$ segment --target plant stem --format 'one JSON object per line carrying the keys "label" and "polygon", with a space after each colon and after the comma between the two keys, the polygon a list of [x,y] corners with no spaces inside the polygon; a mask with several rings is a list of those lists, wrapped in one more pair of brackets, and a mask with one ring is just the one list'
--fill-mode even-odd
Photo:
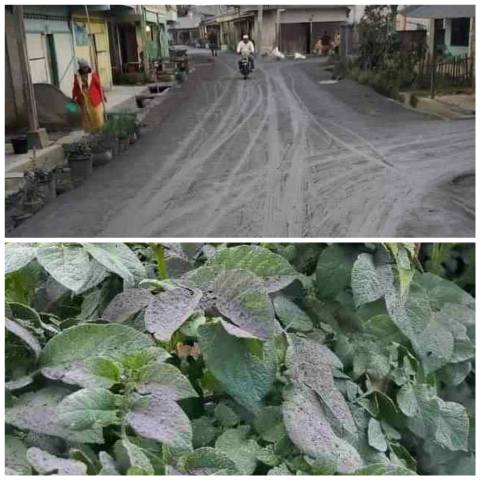
{"label": "plant stem", "polygon": [[160,280],[164,280],[168,278],[168,274],[165,256],[164,246],[161,244],[153,244],[152,247],[157,263],[158,277]]}

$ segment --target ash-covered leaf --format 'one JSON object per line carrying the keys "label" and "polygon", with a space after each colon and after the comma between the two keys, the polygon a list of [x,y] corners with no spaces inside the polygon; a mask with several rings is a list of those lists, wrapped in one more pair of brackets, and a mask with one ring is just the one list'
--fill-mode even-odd
{"label": "ash-covered leaf", "polygon": [[368,442],[371,447],[381,452],[385,452],[388,448],[387,443],[380,424],[375,418],[370,418],[368,426]]}
{"label": "ash-covered leaf", "polygon": [[142,371],[140,378],[137,384],[137,391],[142,394],[157,394],[165,395],[175,400],[180,400],[193,397],[198,397],[197,393],[192,386],[188,378],[183,375],[178,368],[166,363],[161,363],[148,367]]}
{"label": "ash-covered leaf", "polygon": [[286,432],[283,421],[282,408],[279,406],[264,406],[258,413],[253,421],[253,425],[259,436],[265,441],[275,443],[281,440],[285,436]]}
{"label": "ash-covered leaf", "polygon": [[408,418],[407,425],[414,434],[425,439],[432,438],[444,447],[453,451],[467,451],[468,445],[469,419],[464,406],[454,402],[445,402],[437,396],[432,386],[422,384],[414,385],[407,384],[402,387],[397,395],[397,401],[400,409]]}
{"label": "ash-covered leaf", "polygon": [[129,467],[127,471],[127,475],[154,475],[154,469],[149,459],[144,450],[130,441],[127,436],[123,436],[121,441],[121,445],[125,451],[127,457],[129,462]]}
{"label": "ash-covered leaf", "polygon": [[351,433],[355,433],[357,429],[346,400],[336,386],[333,378],[332,367],[342,368],[342,364],[338,357],[326,347],[312,340],[294,335],[289,335],[290,344],[287,350],[286,363],[289,370],[289,374],[292,379],[297,382],[302,382],[316,392],[329,410],[339,422],[341,426]]}
{"label": "ash-covered leaf", "polygon": [[77,245],[71,245],[53,244],[49,246],[42,246],[38,248],[36,256],[38,261],[43,268],[58,282],[74,292],[80,292],[85,283],[90,279],[92,267],[89,257],[85,249]]}
{"label": "ash-covered leaf", "polygon": [[217,421],[224,427],[234,427],[241,421],[238,415],[233,408],[224,402],[220,402],[215,408],[214,415]]}
{"label": "ash-covered leaf", "polygon": [[333,298],[351,284],[351,272],[355,257],[349,246],[341,245],[330,245],[323,250],[319,257],[316,269],[316,284],[319,296],[322,299]]}
{"label": "ash-covered leaf", "polygon": [[5,434],[5,463],[6,475],[31,475],[32,471],[31,466],[26,457],[27,452],[27,448],[21,439],[13,435]]}
{"label": "ash-covered leaf", "polygon": [[263,247],[255,245],[242,245],[229,248],[220,249],[208,260],[207,265],[212,266],[221,266],[227,269],[237,269],[248,270],[264,280],[269,287],[269,291],[273,291],[283,288],[292,282],[299,274],[295,269],[284,257],[273,252]]}
{"label": "ash-covered leaf", "polygon": [[366,303],[372,302],[382,297],[384,293],[383,287],[377,275],[377,272],[372,255],[368,254],[360,254],[355,261],[351,274],[351,283],[355,305],[358,307]]}
{"label": "ash-covered leaf", "polygon": [[105,310],[102,316],[103,320],[110,322],[122,323],[129,319],[133,315],[147,307],[154,297],[147,289],[138,288],[136,289],[127,289],[114,297]]}
{"label": "ash-covered leaf", "polygon": [[145,325],[148,331],[154,334],[155,338],[162,341],[168,341],[176,330],[194,313],[198,306],[202,294],[200,290],[180,287],[165,291],[155,296],[148,305],[145,312]]}
{"label": "ash-covered leaf", "polygon": [[59,437],[69,441],[75,441],[85,443],[103,443],[103,437],[101,428],[93,428],[77,431],[64,425],[60,421],[58,407],[61,401],[71,393],[68,389],[56,386],[51,386],[32,392],[26,393],[20,396],[13,406],[5,408],[5,419],[6,423],[22,430]]}
{"label": "ash-covered leaf", "polygon": [[27,450],[27,459],[35,470],[41,475],[86,475],[87,471],[87,466],[83,463],[75,460],[60,458],[38,448],[33,447]]}
{"label": "ash-covered leaf", "polygon": [[239,473],[236,468],[235,463],[223,453],[214,448],[208,447],[203,447],[192,452],[180,458],[179,465],[182,471],[190,475],[235,475]]}
{"label": "ash-covered leaf", "polygon": [[115,395],[108,390],[103,388],[91,388],[89,389],[83,389],[73,393],[62,400],[58,406],[58,414],[60,422],[65,426],[73,430],[80,431],[92,428],[101,428],[120,423],[119,410],[122,398],[120,395]]}
{"label": "ash-covered leaf", "polygon": [[271,469],[267,472],[267,476],[291,476],[292,474],[288,468],[285,464],[279,464],[281,465],[275,467]]}
{"label": "ash-covered leaf", "polygon": [[244,425],[236,428],[226,430],[216,441],[215,448],[223,453],[234,462],[240,475],[252,475],[255,470],[257,463],[257,453],[260,447],[254,439],[248,437],[250,430],[249,426]]}
{"label": "ash-covered leaf", "polygon": [[146,276],[145,268],[132,250],[127,245],[119,243],[83,243],[83,248],[99,263],[104,266],[107,270],[120,276],[124,281],[125,288],[131,287],[137,282]]}
{"label": "ash-covered leaf", "polygon": [[169,446],[183,450],[191,450],[192,446],[192,428],[189,419],[177,403],[167,395],[159,395],[158,394],[142,398],[137,401],[127,415],[127,421],[137,434],[145,438],[159,441]]}
{"label": "ash-covered leaf", "polygon": [[219,312],[237,327],[246,332],[261,339],[268,339],[273,336],[274,326],[274,313],[272,303],[265,288],[260,279],[253,274],[247,271],[237,270],[228,270],[219,274],[213,285],[213,293],[215,300],[215,305]]}
{"label": "ash-covered leaf", "polygon": [[215,426],[212,418],[205,416],[203,416],[192,420],[193,442],[193,447],[198,448],[205,447],[213,444],[219,433],[219,429]]}
{"label": "ash-covered leaf", "polygon": [[361,458],[355,448],[336,435],[326,417],[319,400],[314,391],[303,385],[295,384],[294,386],[286,390],[284,394],[283,413],[285,425],[290,439],[303,453],[312,457],[328,458],[335,462],[337,472],[343,474],[352,474],[361,467],[363,463]]}
{"label": "ash-covered leaf", "polygon": [[265,345],[263,359],[251,353],[247,341],[228,334],[220,323],[202,325],[198,331],[200,349],[207,367],[230,395],[239,403],[252,412],[257,412],[262,404],[262,400],[266,396],[274,382],[276,369],[274,354],[271,346]]}
{"label": "ash-covered leaf", "polygon": [[101,468],[98,474],[108,476],[112,476],[121,475],[118,471],[113,457],[104,451],[99,451],[99,459],[101,466]]}
{"label": "ash-covered leaf", "polygon": [[35,258],[37,249],[33,244],[21,243],[7,243],[5,246],[5,274],[11,273],[21,269],[27,265]]}
{"label": "ash-covered leaf", "polygon": [[399,475],[417,475],[414,471],[410,470],[405,467],[399,465],[383,463],[376,464],[372,464],[359,469],[354,473],[357,475],[366,475],[370,476],[379,475],[392,475],[390,476]]}
{"label": "ash-covered leaf", "polygon": [[101,357],[113,359],[148,348],[153,345],[153,340],[148,336],[128,326],[113,324],[85,324],[72,327],[51,339],[44,348],[40,357],[40,365],[42,369],[42,374],[48,378],[87,387],[109,387],[115,382],[110,378],[101,376],[94,370],[95,360]]}
{"label": "ash-covered leaf", "polygon": [[34,354],[35,358],[39,358],[41,351],[41,345],[37,339],[32,333],[17,322],[13,321],[8,318],[5,318],[5,327],[8,331],[12,333],[22,340],[30,349]]}
{"label": "ash-covered leaf", "polygon": [[313,325],[311,319],[305,312],[286,296],[282,295],[276,295],[273,301],[275,312],[282,325],[287,329],[291,329],[303,332],[307,332],[313,329]]}

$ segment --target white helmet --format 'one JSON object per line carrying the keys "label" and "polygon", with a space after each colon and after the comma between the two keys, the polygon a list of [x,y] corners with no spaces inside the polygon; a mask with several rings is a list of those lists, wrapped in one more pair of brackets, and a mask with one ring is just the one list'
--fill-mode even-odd
{"label": "white helmet", "polygon": [[250,37],[246,34],[244,34],[243,37],[244,40],[248,40],[249,38]]}

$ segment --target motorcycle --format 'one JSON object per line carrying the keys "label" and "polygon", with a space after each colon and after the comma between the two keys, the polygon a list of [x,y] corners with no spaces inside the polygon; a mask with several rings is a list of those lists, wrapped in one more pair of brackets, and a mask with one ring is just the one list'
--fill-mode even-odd
{"label": "motorcycle", "polygon": [[239,69],[245,80],[246,79],[247,79],[252,70],[251,66],[251,62],[248,56],[241,55],[243,56],[239,62]]}

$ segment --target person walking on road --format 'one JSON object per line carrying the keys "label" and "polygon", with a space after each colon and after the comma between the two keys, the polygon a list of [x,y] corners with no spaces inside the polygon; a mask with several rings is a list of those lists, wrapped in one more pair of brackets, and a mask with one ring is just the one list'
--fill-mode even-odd
{"label": "person walking on road", "polygon": [[252,71],[255,67],[254,62],[253,55],[255,51],[255,48],[252,41],[250,39],[249,41],[249,36],[245,34],[244,36],[243,34],[242,40],[238,43],[237,50],[237,54],[239,54],[243,57],[244,56],[248,57],[250,62],[251,67]]}
{"label": "person walking on road", "polygon": [[213,56],[218,56],[218,41],[216,32],[212,30],[209,34],[208,39],[209,47]]}
{"label": "person walking on road", "polygon": [[74,77],[74,82],[72,94],[73,100],[80,106],[81,114],[82,129],[88,133],[94,133],[99,131],[103,128],[105,120],[104,105],[106,99],[98,73],[93,71],[86,60],[82,59],[78,61],[79,68]]}

